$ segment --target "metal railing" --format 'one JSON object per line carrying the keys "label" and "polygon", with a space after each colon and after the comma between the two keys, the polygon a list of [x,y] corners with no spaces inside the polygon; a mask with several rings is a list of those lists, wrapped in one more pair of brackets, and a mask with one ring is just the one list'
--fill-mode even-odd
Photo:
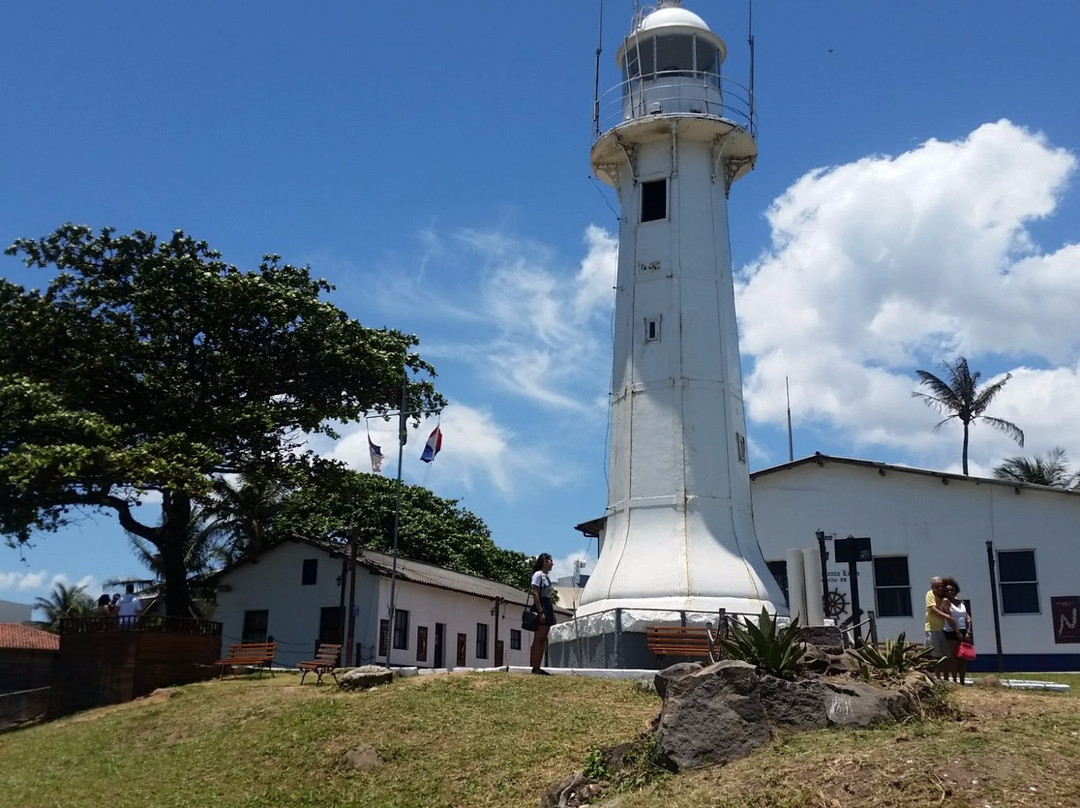
{"label": "metal railing", "polygon": [[120,630],[188,634],[206,636],[220,636],[222,632],[222,623],[214,621],[153,615],[144,615],[134,618],[126,618],[99,616],[82,618],[72,617],[62,618],[59,623],[59,634],[84,634],[114,632]]}
{"label": "metal railing", "polygon": [[746,130],[752,137],[756,138],[757,124],[752,93],[745,85],[716,73],[695,73],[688,71],[661,71],[646,77],[626,80],[606,91],[599,99],[595,124],[594,139],[598,139],[606,132],[620,125],[662,114],[697,116],[729,121]]}

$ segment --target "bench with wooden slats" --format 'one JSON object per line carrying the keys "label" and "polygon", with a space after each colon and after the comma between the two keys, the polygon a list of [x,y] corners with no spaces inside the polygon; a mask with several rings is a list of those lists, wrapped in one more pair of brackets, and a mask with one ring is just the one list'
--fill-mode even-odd
{"label": "bench with wooden slats", "polygon": [[302,685],[307,673],[312,672],[317,675],[316,685],[321,684],[322,676],[328,673],[337,681],[335,669],[338,665],[342,644],[323,643],[319,645],[318,650],[313,660],[301,661],[297,666],[302,671],[301,682]]}
{"label": "bench with wooden slats", "polygon": [[658,657],[669,657],[707,658],[712,662],[720,661],[721,651],[716,633],[711,627],[659,625],[646,626],[646,647]]}
{"label": "bench with wooden slats", "polygon": [[262,669],[268,669],[273,674],[272,663],[276,654],[278,643],[274,642],[250,643],[240,643],[231,645],[223,658],[216,661],[216,665],[221,666],[223,677],[226,670],[235,667],[256,667],[261,674]]}

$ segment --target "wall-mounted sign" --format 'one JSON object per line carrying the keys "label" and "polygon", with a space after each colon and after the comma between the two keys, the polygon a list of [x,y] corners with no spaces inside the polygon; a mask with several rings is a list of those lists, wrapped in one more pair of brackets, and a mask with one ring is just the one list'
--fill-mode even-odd
{"label": "wall-mounted sign", "polygon": [[1080,643],[1080,621],[1077,620],[1080,613],[1080,596],[1067,596],[1065,597],[1051,597],[1051,611],[1053,622],[1055,643]]}

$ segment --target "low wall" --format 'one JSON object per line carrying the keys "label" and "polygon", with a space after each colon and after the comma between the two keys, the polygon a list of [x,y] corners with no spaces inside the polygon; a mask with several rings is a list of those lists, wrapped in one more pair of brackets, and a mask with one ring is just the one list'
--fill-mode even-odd
{"label": "low wall", "polygon": [[48,712],[50,700],[50,687],[44,687],[6,693],[0,693],[0,732],[20,728],[18,727],[44,719]]}

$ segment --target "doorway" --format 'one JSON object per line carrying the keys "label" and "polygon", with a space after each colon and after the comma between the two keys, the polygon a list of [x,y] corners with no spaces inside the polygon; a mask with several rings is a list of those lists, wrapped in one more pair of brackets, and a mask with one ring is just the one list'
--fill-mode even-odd
{"label": "doorway", "polygon": [[433,668],[444,668],[444,652],[445,624],[439,623],[435,623],[435,632],[433,658]]}

